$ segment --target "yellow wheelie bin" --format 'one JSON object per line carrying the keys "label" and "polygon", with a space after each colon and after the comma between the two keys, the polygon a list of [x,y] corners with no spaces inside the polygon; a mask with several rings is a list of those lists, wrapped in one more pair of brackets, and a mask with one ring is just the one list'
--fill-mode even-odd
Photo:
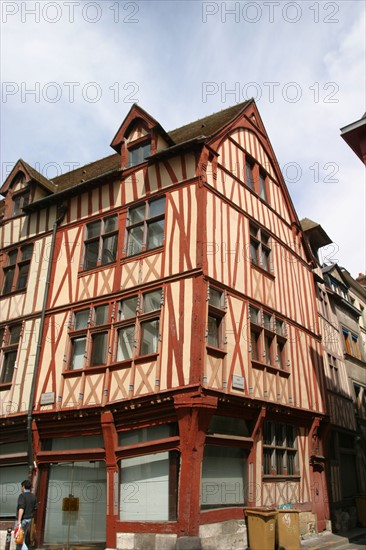
{"label": "yellow wheelie bin", "polygon": [[275,550],[275,534],[276,516],[277,512],[276,509],[270,508],[265,508],[254,508],[246,509],[246,514],[248,522],[248,526],[249,544],[250,550]]}
{"label": "yellow wheelie bin", "polygon": [[279,550],[301,550],[300,537],[300,531],[299,510],[291,509],[279,509],[277,513],[276,530],[276,545]]}

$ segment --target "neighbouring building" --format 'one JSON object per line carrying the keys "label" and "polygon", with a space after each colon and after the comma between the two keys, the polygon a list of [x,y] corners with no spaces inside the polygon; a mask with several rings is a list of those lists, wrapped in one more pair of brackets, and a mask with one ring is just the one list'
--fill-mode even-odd
{"label": "neighbouring building", "polygon": [[0,482],[7,507],[2,507],[3,529],[13,516],[19,480],[31,474],[39,500],[37,534],[40,545],[93,546],[124,549],[136,547],[178,549],[184,544],[225,540],[238,550],[246,544],[244,508],[292,503],[301,510],[301,529],[325,529],[329,515],[324,447],[328,430],[327,393],[313,271],[317,265],[304,235],[255,102],[250,100],[169,132],[138,105],[133,105],[111,142],[115,154],[48,181],[20,159],[1,188],[5,206],[0,224],[1,236],[0,302],[1,314],[1,411]]}
{"label": "neighbouring building", "polygon": [[341,129],[341,136],[349,146],[366,166],[366,112],[362,118],[342,128]]}
{"label": "neighbouring building", "polygon": [[317,289],[318,307],[322,338],[324,371],[326,379],[330,420],[329,432],[327,436],[327,462],[333,529],[345,531],[357,525],[356,503],[356,496],[366,493],[366,439],[365,435],[366,389],[366,362],[365,313],[366,291],[350,275],[346,270],[335,264],[321,266],[318,257],[318,250],[331,244],[331,240],[320,225],[306,218],[300,222],[318,265],[314,272],[314,277]]}

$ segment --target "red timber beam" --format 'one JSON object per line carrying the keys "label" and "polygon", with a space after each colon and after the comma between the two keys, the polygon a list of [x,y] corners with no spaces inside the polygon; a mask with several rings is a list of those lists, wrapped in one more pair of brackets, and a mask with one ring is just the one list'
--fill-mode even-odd
{"label": "red timber beam", "polygon": [[200,494],[201,466],[203,458],[205,440],[208,427],[212,416],[217,409],[218,398],[213,396],[205,396],[198,392],[174,396],[174,405],[178,419],[180,439],[181,461],[178,506],[178,519],[179,531],[178,536],[197,536],[199,531],[200,513]]}
{"label": "red timber beam", "polygon": [[260,410],[251,435],[253,439],[253,444],[250,452],[248,458],[248,506],[254,506],[258,505],[257,487],[259,487],[259,484],[257,484],[256,472],[257,450],[258,437],[263,425],[266,415],[266,408],[262,407]]}
{"label": "red timber beam", "polygon": [[118,439],[114,421],[113,414],[109,411],[101,413],[101,423],[105,449],[106,464],[107,486],[106,517],[106,548],[116,548],[116,527],[118,519],[118,507],[115,503],[117,502],[115,492],[118,491],[118,466],[116,461],[115,450],[118,445]]}

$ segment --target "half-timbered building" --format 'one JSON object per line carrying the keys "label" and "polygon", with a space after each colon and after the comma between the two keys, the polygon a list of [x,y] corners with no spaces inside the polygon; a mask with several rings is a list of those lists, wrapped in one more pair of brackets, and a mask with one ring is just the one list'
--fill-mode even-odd
{"label": "half-timbered building", "polygon": [[[323,455],[323,434],[327,425],[326,390],[313,275],[314,260],[303,233],[256,104],[251,100],[169,132],[140,107],[134,104],[111,142],[115,154],[46,182],[44,196],[33,196],[21,206],[24,239],[54,238],[49,256],[50,273],[42,290],[42,269],[32,257],[27,289],[22,293],[15,286],[7,297],[11,250],[19,248],[20,234],[10,230],[3,258],[1,304],[18,303],[27,295],[32,302],[31,324],[37,311],[42,319],[39,365],[34,370],[28,345],[20,346],[16,374],[7,380],[6,392],[14,392],[24,379],[34,379],[34,393],[25,414],[31,423],[34,453],[34,480],[40,504],[37,521],[38,538],[43,545],[98,545],[111,548],[179,548],[181,544],[229,540],[236,549],[246,544],[244,508],[292,503],[302,512],[302,528],[325,529],[329,514]],[[6,409],[3,414],[10,440],[20,412]],[[13,344],[7,318],[0,322],[5,334],[2,350],[4,357]],[[12,323],[19,324],[26,313],[7,306]],[[11,211],[3,217],[2,229],[15,223]],[[16,268],[20,274],[22,262],[21,249],[17,253]],[[35,302],[43,292],[45,308]],[[15,167],[12,178],[19,177]]]}
{"label": "half-timbered building", "polygon": [[[335,264],[321,266],[318,256],[318,250],[333,243],[320,225],[306,218],[300,222],[318,265],[314,270],[323,352],[323,361],[327,387],[327,406],[330,417],[329,432],[327,429],[327,459],[324,463],[328,470],[332,524],[334,530],[345,531],[357,525],[357,514],[356,510],[357,496],[366,493],[365,474],[366,470],[364,421],[365,415],[365,347],[362,337],[363,323],[362,310],[365,293],[364,289],[354,280],[347,271]],[[356,292],[352,293],[352,284]]]}

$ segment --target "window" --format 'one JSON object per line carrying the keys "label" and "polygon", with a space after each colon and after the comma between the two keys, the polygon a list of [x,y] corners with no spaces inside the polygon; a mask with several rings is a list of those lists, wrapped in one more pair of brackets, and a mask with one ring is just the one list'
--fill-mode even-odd
{"label": "window", "polygon": [[129,149],[128,154],[128,167],[132,167],[137,165],[145,161],[146,158],[150,156],[150,150],[151,148],[150,143],[146,143],[133,148]]}
{"label": "window", "polygon": [[271,247],[270,246],[270,238],[268,234],[257,226],[251,223],[250,226],[250,257],[253,264],[262,268],[267,271],[270,271],[271,267],[270,260]]}
{"label": "window", "polygon": [[224,293],[217,289],[210,287],[209,292],[208,322],[207,327],[207,344],[212,347],[219,348],[223,348],[223,318],[225,314],[224,303]]}
{"label": "window", "polygon": [[165,197],[152,200],[130,208],[128,212],[127,231],[125,251],[127,256],[133,255],[162,246],[164,237],[165,209]]}
{"label": "window", "polygon": [[13,375],[17,356],[22,324],[18,324],[0,328],[0,384],[11,384],[13,377]]}
{"label": "window", "polygon": [[22,214],[22,209],[29,204],[30,195],[30,191],[28,189],[27,191],[15,194],[14,194],[12,199],[13,201],[13,208],[12,215],[15,216]]}
{"label": "window", "polygon": [[330,387],[335,390],[340,390],[340,386],[339,375],[338,366],[336,358],[332,355],[328,353],[328,362],[330,374],[330,378],[329,383],[330,383]]}
{"label": "window", "polygon": [[[89,367],[103,366],[111,362],[128,360],[137,357],[157,353],[160,336],[159,330],[160,320],[160,313],[162,302],[162,289],[137,294],[126,298],[115,304],[106,304],[94,306],[73,312],[69,335],[70,340],[69,349],[69,360],[68,365],[70,370],[78,370]],[[117,314],[113,313],[116,308]]]}
{"label": "window", "polygon": [[29,244],[9,251],[5,259],[5,266],[3,269],[3,277],[2,294],[4,295],[11,292],[24,290],[27,286],[28,276],[33,250],[33,244]]}
{"label": "window", "polygon": [[98,366],[105,365],[107,361],[108,339],[110,326],[106,326],[109,321],[109,304],[103,305],[77,311],[73,313],[73,320],[70,332],[70,349],[69,368],[72,370],[78,370],[88,366]]}
{"label": "window", "polygon": [[254,190],[254,168],[253,164],[248,161],[246,161],[246,177],[245,182],[248,187],[253,190]]}
{"label": "window", "polygon": [[267,181],[267,175],[265,171],[256,163],[249,159],[247,159],[245,165],[245,184],[265,201],[268,202]]}
{"label": "window", "polygon": [[250,347],[252,360],[267,364],[267,365],[277,367],[284,370],[286,366],[286,359],[285,350],[287,341],[285,323],[280,318],[275,318],[273,314],[262,310],[253,306],[249,306],[250,314]]}
{"label": "window", "polygon": [[347,329],[343,328],[342,327],[342,331],[345,345],[345,350],[348,355],[351,355],[357,358],[357,359],[361,359],[360,350],[358,340],[358,336]]}
{"label": "window", "polygon": [[201,509],[209,509],[226,507],[241,506],[245,506],[245,492],[246,482],[245,473],[247,469],[247,455],[245,450],[241,448],[235,447],[211,445],[205,445],[202,466],[201,495]]}
{"label": "window", "polygon": [[162,290],[158,289],[130,297],[121,301],[119,305],[119,322],[117,326],[117,338],[116,361],[121,361],[133,358],[136,355],[144,356],[150,354],[157,353],[158,349],[159,335],[160,313],[162,298]]}
{"label": "window", "polygon": [[169,521],[176,520],[179,464],[179,453],[172,450],[167,450],[163,452],[151,452],[151,446],[149,454],[141,455],[141,443],[148,443],[154,446],[154,440],[158,441],[176,435],[177,429],[175,424],[168,424],[128,431],[120,433],[119,445],[139,445],[139,456],[122,459],[120,463],[120,518],[125,521]]}
{"label": "window", "polygon": [[116,259],[118,236],[118,230],[117,215],[109,216],[101,220],[97,220],[86,224],[84,246],[84,256],[83,267],[85,270],[113,263]]}
{"label": "window", "polygon": [[262,433],[263,441],[263,475],[280,476],[292,476],[298,473],[296,441],[296,428],[290,425],[265,421],[263,425]]}

